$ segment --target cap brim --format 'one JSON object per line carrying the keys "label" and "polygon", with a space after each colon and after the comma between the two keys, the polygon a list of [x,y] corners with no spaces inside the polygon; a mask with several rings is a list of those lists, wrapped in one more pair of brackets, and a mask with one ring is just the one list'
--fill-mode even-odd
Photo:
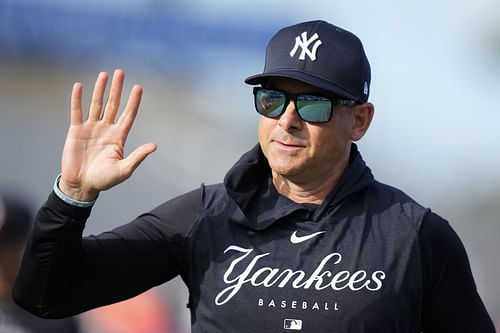
{"label": "cap brim", "polygon": [[295,79],[306,83],[314,86],[331,93],[339,97],[352,100],[359,101],[359,97],[343,88],[335,84],[320,77],[316,76],[306,73],[294,70],[281,70],[279,71],[269,72],[255,75],[247,77],[244,82],[250,85],[256,85],[261,84],[269,78],[274,77],[281,77]]}

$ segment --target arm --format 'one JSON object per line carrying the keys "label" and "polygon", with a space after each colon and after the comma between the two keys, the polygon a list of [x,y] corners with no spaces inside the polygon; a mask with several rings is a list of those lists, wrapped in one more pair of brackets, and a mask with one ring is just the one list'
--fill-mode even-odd
{"label": "arm", "polygon": [[183,263],[188,261],[183,251],[185,240],[201,209],[201,195],[199,189],[178,197],[141,216],[129,223],[97,236],[81,237],[86,218],[90,215],[90,208],[82,208],[69,205],[52,193],[37,215],[33,232],[27,246],[21,267],[14,288],[13,297],[17,304],[36,315],[48,318],[59,318],[71,316],[100,306],[114,303],[129,298],[185,272]]}
{"label": "arm", "polygon": [[465,249],[460,239],[448,223],[437,215],[429,212],[424,219],[420,232],[420,244],[424,269],[424,301],[422,313],[423,332],[427,333],[431,332],[442,333],[475,332],[494,333],[495,329],[491,320],[477,291]]}
{"label": "arm", "polygon": [[[97,79],[91,100],[88,118],[84,122],[81,108],[82,84],[76,83],[73,87],[71,98],[71,122],[64,147],[61,166],[60,190],[72,199],[83,202],[95,199],[101,190],[105,190],[127,179],[143,160],[157,148],[155,144],[146,144],[139,147],[126,158],[123,153],[126,139],[137,114],[143,88],[135,84],[123,112],[116,122],[123,87],[124,71],[116,70],[113,77],[108,101],[103,108],[103,99],[108,77],[107,73],[100,73]],[[24,260],[14,292],[16,300],[32,311],[41,315],[51,316],[52,309],[47,308],[47,304],[68,304],[65,298],[72,299],[68,286],[76,287],[75,294],[80,290],[89,291],[88,297],[92,297],[91,291],[97,285],[91,280],[79,280],[79,273],[90,277],[95,269],[92,260],[88,260],[84,242],[82,243],[81,237],[85,221],[90,213],[90,208],[81,208],[66,204],[52,194],[47,203],[39,212],[32,237],[27,247]],[[98,298],[91,304],[101,304]]]}

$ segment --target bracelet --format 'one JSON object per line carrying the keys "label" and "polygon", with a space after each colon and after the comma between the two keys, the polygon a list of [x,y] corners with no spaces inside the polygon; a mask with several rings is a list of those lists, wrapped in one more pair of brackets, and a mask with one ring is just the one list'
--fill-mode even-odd
{"label": "bracelet", "polygon": [[73,199],[62,192],[60,188],[59,187],[59,182],[61,178],[61,174],[59,174],[56,179],[54,184],[53,189],[55,193],[61,200],[70,205],[80,207],[89,207],[93,206],[96,201],[98,197],[98,196],[94,199],[90,201],[81,201]]}

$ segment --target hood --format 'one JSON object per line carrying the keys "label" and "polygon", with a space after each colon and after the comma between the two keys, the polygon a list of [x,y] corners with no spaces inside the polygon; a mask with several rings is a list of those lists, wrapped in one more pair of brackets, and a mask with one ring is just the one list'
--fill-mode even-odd
{"label": "hood", "polygon": [[320,219],[338,206],[347,197],[365,188],[375,181],[370,169],[366,166],[357,147],[353,142],[351,150],[349,165],[338,182],[321,205],[299,204],[279,194],[272,183],[271,170],[267,160],[258,144],[242,156],[228,172],[223,181],[230,201],[235,203],[239,212],[232,216],[236,222],[255,230],[262,230],[284,217],[294,214],[304,215],[308,218],[315,221]]}

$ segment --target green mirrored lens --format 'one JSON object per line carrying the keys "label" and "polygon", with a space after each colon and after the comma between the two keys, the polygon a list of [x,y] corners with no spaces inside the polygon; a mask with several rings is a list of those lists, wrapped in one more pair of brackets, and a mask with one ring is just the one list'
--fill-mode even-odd
{"label": "green mirrored lens", "polygon": [[332,107],[332,103],[330,99],[319,96],[311,95],[298,95],[296,101],[297,107],[299,114],[303,120],[311,122],[325,122],[329,121],[331,114]]}
{"label": "green mirrored lens", "polygon": [[256,101],[255,100],[257,111],[261,114],[270,117],[278,117],[282,112],[286,100],[286,96],[281,92],[272,90],[262,89],[257,92],[255,97]]}

